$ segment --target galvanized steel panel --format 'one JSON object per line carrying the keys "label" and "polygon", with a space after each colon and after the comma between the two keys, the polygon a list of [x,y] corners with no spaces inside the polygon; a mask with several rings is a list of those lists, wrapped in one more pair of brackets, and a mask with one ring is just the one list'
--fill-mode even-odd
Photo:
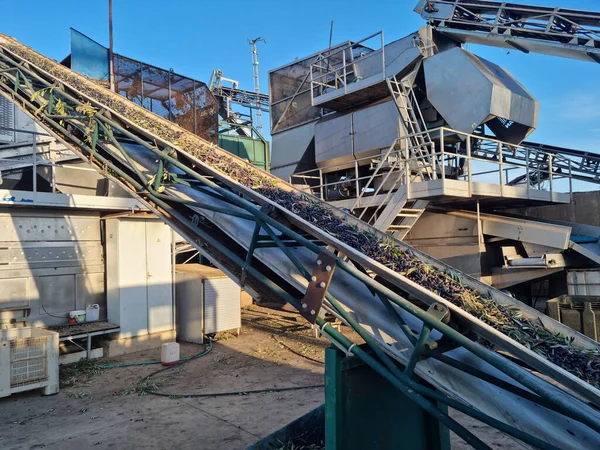
{"label": "galvanized steel panel", "polygon": [[324,167],[334,165],[351,165],[353,161],[352,144],[352,114],[347,114],[339,116],[328,118],[318,122],[315,127],[315,160],[318,167]]}
{"label": "galvanized steel panel", "polygon": [[176,299],[176,317],[177,339],[189,342],[203,343],[204,327],[204,287],[202,278],[193,273],[188,273],[176,271],[176,287],[175,291]]}
{"label": "galvanized steel panel", "polygon": [[29,304],[28,287],[28,279],[25,277],[18,277],[20,278],[15,278],[0,280],[0,310],[13,307],[27,305]]}
{"label": "galvanized steel panel", "polygon": [[380,75],[378,76],[383,77],[382,71],[383,67],[383,59],[382,50],[379,49],[374,51],[366,52],[360,57],[356,59],[353,65],[354,74],[359,82],[373,76]]}
{"label": "galvanized steel panel", "polygon": [[10,267],[4,267],[1,269],[28,268],[55,267],[76,266],[84,266],[99,265],[103,264],[102,255],[102,244],[98,241],[78,242],[69,243],[59,242],[0,242],[0,265]]}
{"label": "galvanized steel panel", "polygon": [[75,275],[69,274],[70,275],[51,276],[35,277],[31,286],[31,301],[37,303],[39,309],[34,312],[40,315],[49,314],[60,314],[66,318],[68,312],[76,309],[76,290]]}
{"label": "galvanized steel panel", "polygon": [[100,218],[94,215],[66,215],[58,211],[52,213],[22,210],[17,212],[0,214],[0,309],[21,306],[31,308],[27,320],[30,325],[39,326],[66,323],[68,319],[68,312],[75,309],[83,309],[89,304],[100,304],[101,316],[106,315],[103,251],[100,235]]}
{"label": "galvanized steel panel", "polygon": [[287,180],[292,173],[299,172],[304,170],[313,169],[315,160],[314,146],[310,146],[315,136],[315,122],[311,122],[304,125],[282,132],[272,135],[271,168],[272,173],[282,179]]}
{"label": "galvanized steel panel", "polygon": [[0,241],[17,241],[21,242],[42,241],[100,241],[100,236],[99,220],[98,217],[67,216],[30,216],[8,215],[0,215]]}
{"label": "galvanized steel panel", "polygon": [[401,74],[410,68],[422,57],[420,49],[415,45],[415,41],[419,38],[420,33],[418,31],[417,33],[413,33],[401,39],[391,42],[385,46],[386,74],[387,76]]}
{"label": "galvanized steel panel", "polygon": [[[398,110],[394,102],[390,100],[386,102],[374,105],[370,107],[359,110],[353,113],[354,149],[354,155],[356,159],[379,155],[381,149],[387,149],[392,145],[399,135],[399,115]],[[367,164],[368,160],[361,163]]]}
{"label": "galvanized steel panel", "polygon": [[100,320],[106,319],[107,313],[105,291],[105,276],[104,271],[95,272],[87,271],[85,273],[77,274],[75,276],[76,288],[76,309],[85,309],[88,305],[98,304],[100,307]]}

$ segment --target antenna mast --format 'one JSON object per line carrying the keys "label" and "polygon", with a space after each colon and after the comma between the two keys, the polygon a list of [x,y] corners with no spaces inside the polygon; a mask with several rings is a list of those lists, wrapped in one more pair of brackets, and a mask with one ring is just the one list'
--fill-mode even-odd
{"label": "antenna mast", "polygon": [[[248,42],[252,49],[253,80],[254,82],[254,91],[258,100],[260,97],[259,68],[257,45],[258,41],[259,42],[267,43],[266,39],[259,37],[252,40],[248,38]],[[256,108],[256,122],[255,126],[258,131],[262,133],[262,115],[261,106],[257,99]]]}

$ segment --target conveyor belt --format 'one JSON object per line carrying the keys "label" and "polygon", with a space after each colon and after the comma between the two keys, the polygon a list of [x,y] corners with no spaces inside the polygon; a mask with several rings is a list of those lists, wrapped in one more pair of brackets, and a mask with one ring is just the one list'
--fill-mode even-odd
{"label": "conveyor belt", "polygon": [[[301,205],[311,204],[325,215],[379,240],[381,246],[393,246],[427,265],[428,270],[445,272],[457,282],[494,302],[516,310],[526,318],[568,338],[597,356],[600,345],[496,290],[368,226],[352,216],[301,193],[288,184],[260,170],[38,54],[14,40],[0,35],[0,94],[13,99],[52,134],[135,195],[208,258],[258,296],[287,300],[320,328],[324,336],[349,353],[357,355],[410,398],[476,448],[489,448],[437,407],[438,402],[464,412],[531,445],[542,448],[599,448],[600,413],[588,403],[600,404],[600,391],[435,293],[350,246],[344,234],[334,235],[324,231],[325,224],[300,215]],[[318,308],[322,296],[324,309],[341,318],[365,340],[371,351],[354,344],[323,321]],[[407,294],[431,306],[426,312],[405,299]],[[276,203],[291,192],[290,211]],[[477,337],[494,345],[502,354],[477,341]],[[434,389],[415,382],[420,378],[428,382]],[[311,272],[320,279],[311,281]],[[330,284],[326,273],[333,274]]]}
{"label": "conveyor belt", "polygon": [[582,11],[578,10],[482,0],[420,0],[415,8],[416,12],[429,22],[439,32],[461,43],[471,43],[517,50],[527,53],[533,52],[600,63],[600,12]]}

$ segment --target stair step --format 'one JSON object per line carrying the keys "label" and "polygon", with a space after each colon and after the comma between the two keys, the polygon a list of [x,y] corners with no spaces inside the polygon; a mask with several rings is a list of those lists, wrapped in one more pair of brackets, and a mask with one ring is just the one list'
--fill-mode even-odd
{"label": "stair step", "polygon": [[415,215],[419,215],[423,213],[426,210],[424,209],[412,209],[409,208],[401,210],[398,216],[404,215],[408,217],[411,217]]}

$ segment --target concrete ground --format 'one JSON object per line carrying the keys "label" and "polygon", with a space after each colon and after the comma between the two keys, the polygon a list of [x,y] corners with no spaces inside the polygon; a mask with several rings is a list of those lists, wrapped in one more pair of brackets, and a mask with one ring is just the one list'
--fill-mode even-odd
{"label": "concrete ground", "polygon": [[[253,306],[243,312],[243,326],[241,336],[224,334],[214,345],[212,353],[160,374],[143,383],[147,389],[156,389],[167,394],[199,394],[310,386],[305,389],[230,396],[195,398],[180,398],[139,395],[140,380],[162,367],[158,365],[118,368],[73,379],[70,387],[63,387],[56,396],[42,397],[36,392],[18,394],[0,400],[0,449],[138,449],[242,449],[323,403],[323,364],[323,349],[329,344],[323,339],[316,339],[310,330],[296,314]],[[453,415],[495,448],[517,449],[522,447],[498,432],[459,414]],[[161,353],[156,349],[127,355],[102,364],[158,360]],[[182,343],[181,356],[191,356],[202,351],[204,346]],[[469,448],[454,435],[451,442],[454,449]]]}

